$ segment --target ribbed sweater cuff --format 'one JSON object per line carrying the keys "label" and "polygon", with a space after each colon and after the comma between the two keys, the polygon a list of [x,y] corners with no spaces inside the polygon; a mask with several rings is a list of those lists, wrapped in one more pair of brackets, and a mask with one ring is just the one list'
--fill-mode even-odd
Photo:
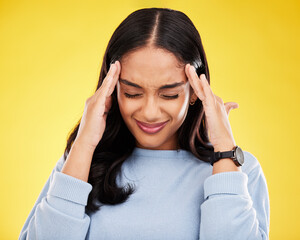
{"label": "ribbed sweater cuff", "polygon": [[245,195],[249,195],[248,189],[247,186],[248,181],[248,177],[245,173],[241,172],[221,172],[223,173],[219,173],[212,175],[205,180],[204,185],[204,194],[206,200],[210,195],[220,194],[228,194]]}
{"label": "ribbed sweater cuff", "polygon": [[92,185],[91,184],[71,176],[60,172],[55,172],[53,176],[53,180],[48,191],[48,195],[49,195],[64,199],[78,204],[85,205],[87,204],[88,195],[92,189]]}

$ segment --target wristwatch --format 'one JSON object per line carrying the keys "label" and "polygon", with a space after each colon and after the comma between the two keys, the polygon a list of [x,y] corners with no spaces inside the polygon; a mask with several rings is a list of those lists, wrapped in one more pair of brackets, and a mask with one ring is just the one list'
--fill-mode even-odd
{"label": "wristwatch", "polygon": [[244,155],[242,150],[239,146],[235,146],[233,150],[229,151],[221,152],[214,152],[210,164],[211,162],[211,166],[212,165],[219,160],[225,158],[231,158],[235,164],[238,167],[243,165],[244,161]]}

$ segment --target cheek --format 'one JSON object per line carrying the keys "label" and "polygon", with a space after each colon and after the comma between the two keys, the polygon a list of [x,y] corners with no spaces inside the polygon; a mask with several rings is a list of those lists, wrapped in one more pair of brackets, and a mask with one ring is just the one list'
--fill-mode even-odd
{"label": "cheek", "polygon": [[119,81],[117,84],[117,99],[120,111],[121,114],[124,119],[125,115],[127,115],[128,104],[124,98],[124,95],[123,97],[120,89]]}
{"label": "cheek", "polygon": [[181,100],[180,98],[180,102],[179,102],[171,108],[169,109],[175,109],[173,110],[174,114],[173,115],[175,120],[180,121],[185,118],[189,105],[189,95],[187,94],[183,96]]}
{"label": "cheek", "polygon": [[135,103],[129,99],[124,96],[120,95],[118,95],[118,101],[120,112],[122,116],[124,119],[128,118],[136,111],[137,107]]}

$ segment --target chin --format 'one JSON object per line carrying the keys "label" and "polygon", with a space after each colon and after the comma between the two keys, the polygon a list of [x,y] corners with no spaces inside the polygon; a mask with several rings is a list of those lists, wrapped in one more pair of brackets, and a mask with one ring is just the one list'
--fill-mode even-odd
{"label": "chin", "polygon": [[172,142],[174,142],[167,139],[166,136],[159,136],[155,138],[150,138],[142,136],[137,137],[139,138],[135,138],[136,140],[136,146],[142,148],[156,150],[165,150],[176,149],[176,148]]}
{"label": "chin", "polygon": [[143,139],[139,140],[138,138],[135,138],[137,142],[137,144],[136,145],[143,148],[151,149],[155,149],[160,148],[160,146],[164,143],[159,142],[157,139],[153,138],[154,139],[149,139],[148,141],[142,136],[141,138]]}
{"label": "chin", "polygon": [[157,148],[162,145],[159,143],[157,142],[159,141],[152,141],[154,140],[150,141],[146,141],[144,140],[140,141],[137,139],[136,138],[137,144],[140,144],[138,145],[143,146],[145,148]]}

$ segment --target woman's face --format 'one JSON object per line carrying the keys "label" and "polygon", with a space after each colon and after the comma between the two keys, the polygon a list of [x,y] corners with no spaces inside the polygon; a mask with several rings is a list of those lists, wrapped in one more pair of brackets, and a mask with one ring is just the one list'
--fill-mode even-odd
{"label": "woman's face", "polygon": [[[136,139],[136,146],[141,148],[161,150],[166,150],[177,149],[178,143],[177,131],[185,119],[189,105],[190,95],[192,91],[184,70],[185,64],[181,64],[173,54],[165,50],[146,47],[124,55],[120,61],[121,65],[121,70],[117,87],[117,98],[121,114],[128,128]],[[165,127],[152,127],[142,126],[139,122],[146,124],[154,124],[166,122]]]}

